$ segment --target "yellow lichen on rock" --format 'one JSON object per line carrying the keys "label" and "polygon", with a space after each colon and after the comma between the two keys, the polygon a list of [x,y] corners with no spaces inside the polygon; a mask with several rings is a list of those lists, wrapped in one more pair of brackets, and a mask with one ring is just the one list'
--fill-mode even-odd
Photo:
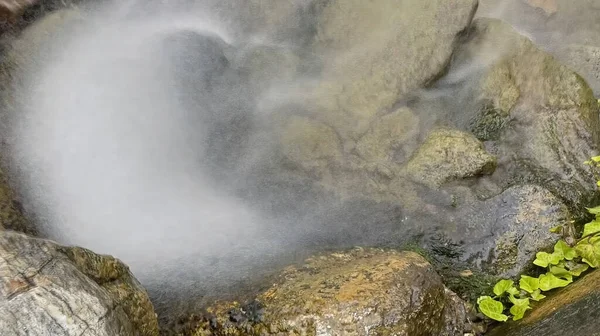
{"label": "yellow lichen on rock", "polygon": [[469,177],[485,174],[491,174],[496,168],[496,158],[485,151],[482,143],[470,134],[456,130],[441,128],[433,130],[403,169],[403,173],[415,181],[436,188],[454,179]]}
{"label": "yellow lichen on rock", "polygon": [[[211,309],[211,322],[204,324],[195,331],[195,335],[262,335],[336,335],[340,334],[361,336],[392,333],[420,336],[431,335],[453,335],[464,322],[464,305],[443,287],[440,278],[424,258],[414,253],[357,248],[351,251],[319,255],[309,259],[303,265],[288,267],[279,277],[279,281],[270,289],[257,296],[255,306],[232,303],[220,303]],[[444,313],[451,310],[460,312],[451,318]]]}

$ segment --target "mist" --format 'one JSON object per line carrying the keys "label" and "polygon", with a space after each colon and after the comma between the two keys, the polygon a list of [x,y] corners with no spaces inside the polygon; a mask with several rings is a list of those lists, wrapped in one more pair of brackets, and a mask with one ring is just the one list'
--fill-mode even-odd
{"label": "mist", "polygon": [[[4,122],[4,138],[9,150],[10,175],[18,187],[26,212],[34,219],[42,235],[64,244],[81,246],[122,259],[153,296],[160,312],[162,302],[177,297],[225,295],[226,288],[265,275],[322,247],[399,242],[420,232],[408,233],[403,222],[420,220],[393,204],[343,203],[333,197],[317,196],[305,180],[293,178],[277,180],[269,169],[269,162],[279,160],[269,128],[283,115],[304,110],[307,89],[318,85],[321,57],[305,51],[312,36],[312,0],[285,1],[296,14],[283,30],[274,30],[238,1],[182,1],[176,4],[140,1],[115,1],[87,9],[82,19],[75,17],[68,28],[53,36],[30,55],[33,65],[20,70],[13,111]],[[472,90],[478,75],[510,48],[510,43],[484,47],[474,56],[468,49],[457,55],[447,75],[430,87],[414,94],[411,107],[421,116],[422,134],[437,122],[451,120],[455,124],[468,121]],[[298,72],[286,74],[287,62],[258,78],[249,78],[247,72],[249,54],[266,47],[285,55],[288,50],[300,58]],[[349,60],[354,54],[335,55]],[[497,16],[508,15],[498,9]]]}

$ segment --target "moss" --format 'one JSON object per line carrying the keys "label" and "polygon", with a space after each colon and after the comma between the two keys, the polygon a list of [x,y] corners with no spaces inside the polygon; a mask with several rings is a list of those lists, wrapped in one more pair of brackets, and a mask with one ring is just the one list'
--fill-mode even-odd
{"label": "moss", "polygon": [[67,256],[80,271],[92,279],[110,293],[116,305],[121,307],[131,322],[137,332],[142,336],[158,336],[158,324],[152,303],[150,301],[146,292],[130,272],[128,267],[119,260],[111,256],[97,254],[87,249],[78,247],[65,247],[58,249]]}
{"label": "moss", "polygon": [[483,106],[478,115],[471,120],[470,125],[470,130],[476,138],[481,141],[496,140],[500,137],[502,131],[508,123],[508,113],[498,108],[495,108],[493,104],[487,101]]}

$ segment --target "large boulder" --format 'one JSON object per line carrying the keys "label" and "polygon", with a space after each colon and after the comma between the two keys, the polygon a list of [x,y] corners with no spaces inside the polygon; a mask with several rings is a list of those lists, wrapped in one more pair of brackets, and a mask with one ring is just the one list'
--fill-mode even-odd
{"label": "large boulder", "polygon": [[316,256],[307,260],[304,265],[288,267],[280,276],[276,284],[248,304],[243,305],[233,302],[220,302],[208,310],[206,318],[192,327],[197,335],[323,335],[412,335],[462,335],[466,329],[466,306],[456,295],[444,287],[440,278],[424,258],[414,253],[357,248],[351,251]]}
{"label": "large boulder", "polygon": [[337,130],[344,141],[356,138],[365,132],[376,115],[387,112],[408,93],[425,85],[439,77],[445,70],[462,33],[468,28],[477,7],[477,0],[430,1],[410,0],[395,1],[391,0],[379,0],[368,2],[360,0],[334,0],[326,2],[317,19],[316,34],[314,46],[316,52],[323,57],[323,73],[314,93],[314,114]]}
{"label": "large boulder", "polygon": [[489,331],[486,335],[493,336],[502,336],[506,335],[517,336],[533,336],[537,335],[552,336],[564,335],[565,331],[570,331],[578,335],[599,335],[600,321],[600,310],[596,308],[600,302],[600,288],[598,284],[600,280],[600,271],[594,271],[564,288],[550,295],[534,305],[532,310],[528,311],[523,319],[515,322],[511,321]]}
{"label": "large boulder", "polygon": [[600,139],[599,105],[592,91],[581,76],[559,63],[550,55],[539,49],[527,38],[518,34],[515,30],[502,21],[489,19],[478,19],[474,22],[470,40],[462,49],[475,58],[489,56],[490,51],[501,51],[491,66],[483,73],[476,99],[480,104],[479,112],[472,117],[468,126],[479,139],[484,141],[490,153],[497,156],[500,164],[492,180],[503,189],[516,184],[542,184],[566,203],[578,218],[584,215],[584,207],[590,205],[596,194],[595,179],[590,168],[583,164],[589,157],[598,154]]}
{"label": "large boulder", "polygon": [[158,335],[158,322],[151,303],[146,292],[130,272],[127,266],[113,257],[96,254],[86,249],[75,247],[64,247],[48,240],[33,238],[15,232],[5,231],[0,233],[0,329],[7,335],[62,335],[151,336]]}
{"label": "large boulder", "polygon": [[[513,186],[500,194],[485,200],[477,200],[470,190],[456,188],[453,192],[455,210],[448,207],[440,207],[433,210],[437,213],[428,215],[440,222],[436,235],[429,238],[425,244],[432,251],[446,251],[438,254],[451,259],[446,261],[459,265],[500,277],[509,278],[517,276],[531,265],[532,258],[536,252],[551,245],[561,237],[550,232],[551,228],[567,223],[570,218],[570,212],[561,200],[543,187],[534,185]],[[460,272],[464,270],[457,266],[452,271]]]}

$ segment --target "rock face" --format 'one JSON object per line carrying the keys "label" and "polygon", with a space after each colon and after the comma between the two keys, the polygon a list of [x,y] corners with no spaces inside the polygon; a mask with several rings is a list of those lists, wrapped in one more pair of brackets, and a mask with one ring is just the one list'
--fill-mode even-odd
{"label": "rock face", "polygon": [[[445,255],[455,259],[456,264],[465,263],[474,269],[483,270],[489,274],[507,278],[516,276],[531,264],[531,258],[538,251],[554,243],[560,237],[548,231],[553,227],[566,223],[570,217],[568,209],[559,199],[543,187],[532,185],[514,186],[494,197],[481,201],[467,200],[474,195],[465,197],[457,190],[455,194],[456,210],[437,209],[439,218],[443,218],[439,231],[438,239],[429,240],[429,250],[445,249]],[[462,271],[457,266],[456,271]]]}
{"label": "rock face", "polygon": [[[336,194],[343,200],[368,199],[347,211],[369,213],[370,202],[388,202],[402,208],[399,218],[396,211],[388,211],[390,225],[371,225],[371,231],[389,231],[389,238],[402,231],[403,238],[419,240],[442,259],[499,276],[513,277],[527,267],[536,251],[554,243],[558,236],[548,233],[549,229],[573,218],[580,218],[596,194],[594,174],[582,163],[598,152],[600,135],[597,101],[583,79],[501,21],[478,18],[458,49],[455,60],[458,66],[463,59],[484,61],[475,76],[469,99],[475,107],[465,106],[443,127],[433,126],[419,104],[409,104],[362,119],[353,115],[350,110],[335,104],[315,115],[293,115],[284,121],[280,133],[280,150],[293,172]],[[352,28],[334,22],[342,18],[328,17],[329,34],[321,33],[317,43],[339,43],[338,49],[350,48],[351,42],[335,42],[333,31]],[[353,139],[344,135],[341,124],[353,123],[357,120],[369,120],[364,130]],[[332,0],[328,5],[338,7],[328,15],[351,15],[351,3],[339,4]],[[364,97],[368,89],[352,96],[375,104],[386,95]],[[365,112],[359,102],[348,104]],[[330,72],[326,63],[324,77]],[[387,32],[382,36],[392,36],[394,32]],[[356,72],[345,71],[352,77]]]}
{"label": "rock face", "polygon": [[0,330],[9,335],[99,335],[113,336],[118,335],[145,336],[158,335],[158,322],[146,292],[132,275],[127,267],[118,260],[109,256],[98,255],[86,249],[75,247],[62,247],[51,241],[29,237],[15,232],[5,231],[0,233]]}
{"label": "rock face", "polygon": [[600,312],[597,308],[600,301],[600,289],[597,284],[600,279],[600,271],[594,271],[566,287],[554,293],[534,306],[532,310],[528,312],[521,321],[505,323],[485,334],[491,336],[502,336],[506,335],[517,336],[529,336],[540,335],[555,336],[564,335],[567,330],[578,335],[599,335],[600,320]]}
{"label": "rock face", "polygon": [[19,201],[18,201],[12,188],[8,183],[7,179],[3,172],[0,169],[0,231],[5,230],[12,230],[34,235],[37,233],[32,224],[28,221],[23,212],[23,209]]}
{"label": "rock face", "polygon": [[473,25],[472,39],[466,47],[483,54],[490,48],[505,47],[505,51],[483,77],[480,98],[482,106],[480,113],[471,120],[471,130],[484,141],[491,154],[497,155],[503,167],[492,178],[503,188],[517,184],[530,183],[543,185],[559,197],[578,215],[583,215],[582,209],[591,203],[596,191],[595,179],[590,169],[583,164],[589,157],[598,153],[600,135],[599,106],[591,90],[581,77],[568,68],[560,64],[551,56],[535,47],[531,41],[519,35],[509,26],[501,21],[478,18]]}
{"label": "rock face", "polygon": [[556,53],[565,64],[579,73],[588,83],[593,90],[596,96],[600,96],[600,43],[597,45],[571,44],[559,49]]}
{"label": "rock face", "polygon": [[436,188],[452,180],[494,173],[496,164],[495,157],[486,152],[481,142],[471,135],[456,130],[446,129],[437,129],[432,132],[416,152],[406,166],[407,175],[417,182]]}
{"label": "rock face", "polygon": [[317,53],[322,54],[324,61],[322,80],[315,92],[315,115],[336,129],[344,140],[355,139],[366,131],[376,114],[387,112],[406,94],[425,85],[443,73],[449,62],[455,46],[461,34],[469,25],[477,7],[477,0],[437,1],[401,0],[378,0],[367,3],[360,0],[333,0],[326,3],[319,15],[316,26],[317,32],[314,44]]}
{"label": "rock face", "polygon": [[5,19],[8,18],[13,18],[19,15],[23,12],[28,8],[37,2],[37,0],[2,0],[0,3],[0,16]]}
{"label": "rock face", "polygon": [[255,301],[243,306],[236,303],[220,303],[208,310],[210,317],[196,329],[194,335],[351,335],[408,335],[412,336],[429,335],[462,335],[465,328],[466,308],[455,295],[444,287],[440,278],[425,259],[413,252],[400,252],[358,248],[346,253],[336,253],[313,257],[303,265],[286,269],[279,277],[279,282],[270,289],[259,295]]}

